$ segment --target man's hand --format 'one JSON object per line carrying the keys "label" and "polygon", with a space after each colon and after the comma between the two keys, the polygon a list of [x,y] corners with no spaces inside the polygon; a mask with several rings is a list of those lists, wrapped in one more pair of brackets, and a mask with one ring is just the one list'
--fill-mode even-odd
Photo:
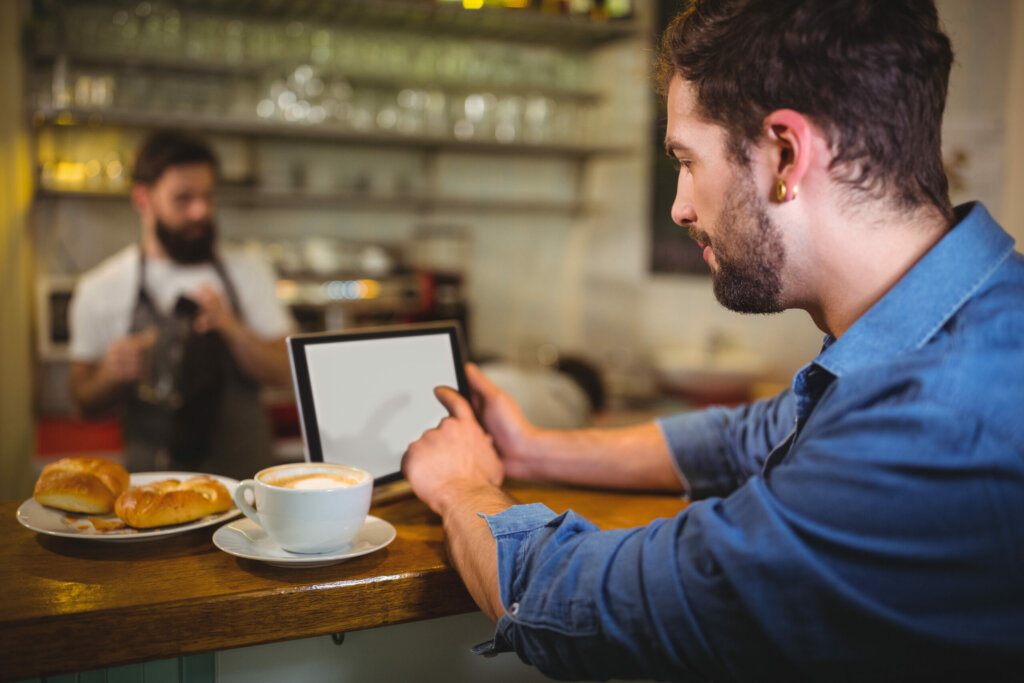
{"label": "man's hand", "polygon": [[525,462],[530,453],[527,441],[538,431],[526,418],[514,399],[498,387],[474,364],[466,364],[466,373],[472,392],[473,405],[502,458],[506,473],[513,478],[529,478],[530,474],[527,470]]}
{"label": "man's hand", "polygon": [[192,295],[199,308],[194,324],[195,331],[201,334],[211,331],[217,331],[226,337],[230,336],[241,327],[241,324],[223,295],[209,285],[203,285]]}
{"label": "man's hand", "polygon": [[465,369],[473,394],[473,403],[499,454],[507,476],[522,480],[548,481],[609,488],[685,491],[659,426],[653,421],[618,429],[593,429],[553,430],[537,428],[528,421],[515,401],[486,377],[475,365],[469,364]]}
{"label": "man's hand", "polygon": [[99,370],[103,382],[107,384],[122,385],[135,381],[139,378],[143,364],[143,353],[154,345],[158,332],[152,328],[144,332],[116,339],[110,343],[101,362]]}
{"label": "man's hand", "polygon": [[200,309],[192,327],[199,334],[215,331],[221,335],[235,360],[244,373],[260,383],[283,387],[288,386],[292,380],[285,338],[265,339],[259,336],[237,317],[226,298],[213,287],[205,284],[192,294]]}
{"label": "man's hand", "polygon": [[86,416],[98,416],[114,406],[123,395],[126,387],[139,379],[144,370],[146,351],[156,343],[158,332],[154,327],[144,332],[116,339],[109,344],[102,358],[94,362],[72,361],[69,367],[69,390],[76,407]]}
{"label": "man's hand", "polygon": [[451,560],[462,577],[471,595],[484,612],[495,622],[504,613],[497,581],[497,546],[486,522],[478,514],[496,514],[517,503],[499,488],[504,476],[502,464],[495,451],[491,440],[477,421],[470,404],[454,390],[447,387],[438,387],[435,394],[450,414],[436,428],[426,431],[421,438],[409,446],[403,458],[402,469],[415,494],[443,519],[445,538]]}
{"label": "man's hand", "polygon": [[450,414],[435,428],[427,431],[407,449],[402,462],[402,470],[416,495],[437,513],[443,515],[450,504],[461,496],[470,492],[499,488],[503,480],[504,471],[490,438],[477,421],[470,404],[452,388],[438,387],[434,393]]}

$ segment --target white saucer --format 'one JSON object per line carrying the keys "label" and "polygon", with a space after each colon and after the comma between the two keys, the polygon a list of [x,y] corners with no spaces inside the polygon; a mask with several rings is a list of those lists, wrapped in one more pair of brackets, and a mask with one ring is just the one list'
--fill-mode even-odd
{"label": "white saucer", "polygon": [[308,554],[293,553],[282,549],[270,539],[263,528],[248,518],[243,518],[218,528],[212,538],[214,544],[223,551],[238,557],[254,560],[281,567],[318,567],[331,565],[384,548],[394,540],[396,533],[394,526],[384,520],[369,514],[363,526],[347,548],[336,553]]}

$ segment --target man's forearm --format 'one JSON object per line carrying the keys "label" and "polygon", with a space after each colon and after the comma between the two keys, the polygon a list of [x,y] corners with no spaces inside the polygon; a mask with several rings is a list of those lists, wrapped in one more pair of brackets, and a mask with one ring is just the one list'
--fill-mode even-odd
{"label": "man's forearm", "polygon": [[520,447],[521,452],[508,467],[510,476],[591,486],[640,490],[684,491],[686,487],[673,463],[670,451],[658,426],[653,421],[630,427],[614,429],[554,430],[538,430],[526,438]]}
{"label": "man's forearm", "polygon": [[112,409],[119,401],[124,394],[127,384],[113,380],[96,365],[78,362],[72,362],[70,372],[69,388],[72,399],[74,403],[84,416],[89,417],[100,415]]}
{"label": "man's forearm", "polygon": [[287,386],[291,381],[290,367],[284,338],[269,340],[261,338],[244,325],[240,325],[223,335],[234,358],[241,368],[247,375],[261,383],[274,386]]}
{"label": "man's forearm", "polygon": [[447,547],[450,558],[463,580],[474,601],[491,620],[496,622],[505,611],[501,602],[497,571],[497,546],[486,521],[479,514],[497,514],[518,502],[497,487],[482,486],[474,488],[454,487],[451,499],[442,512]]}

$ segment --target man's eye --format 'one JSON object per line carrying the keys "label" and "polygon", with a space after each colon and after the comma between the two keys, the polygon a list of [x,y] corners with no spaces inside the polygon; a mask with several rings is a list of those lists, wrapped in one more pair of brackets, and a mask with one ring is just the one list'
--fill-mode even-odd
{"label": "man's eye", "polygon": [[676,172],[683,168],[690,169],[691,167],[691,161],[686,159],[680,159],[673,154],[672,152],[667,150],[666,154]]}

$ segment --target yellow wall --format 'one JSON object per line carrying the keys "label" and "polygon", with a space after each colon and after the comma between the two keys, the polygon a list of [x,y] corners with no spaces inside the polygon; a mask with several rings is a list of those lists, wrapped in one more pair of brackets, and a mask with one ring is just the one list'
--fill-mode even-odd
{"label": "yellow wall", "polygon": [[32,390],[31,305],[32,301],[31,243],[28,231],[28,215],[31,198],[31,178],[23,96],[22,65],[18,40],[20,25],[17,2],[0,2],[0,101],[4,102],[0,109],[0,500],[18,500],[30,495],[33,476],[30,459],[34,445]]}

